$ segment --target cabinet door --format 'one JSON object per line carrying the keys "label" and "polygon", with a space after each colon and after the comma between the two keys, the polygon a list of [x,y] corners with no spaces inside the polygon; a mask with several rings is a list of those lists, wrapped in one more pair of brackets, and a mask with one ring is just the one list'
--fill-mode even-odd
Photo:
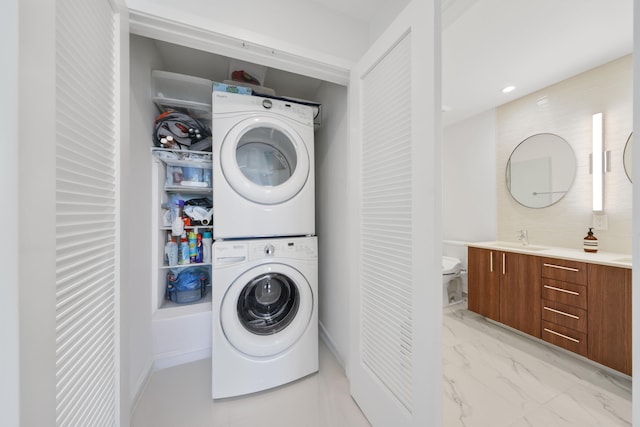
{"label": "cabinet door", "polygon": [[500,322],[528,334],[539,338],[541,325],[540,304],[540,257],[504,252],[500,252]]}
{"label": "cabinet door", "polygon": [[629,269],[589,264],[588,269],[588,357],[597,362],[627,374],[631,375],[632,340],[631,305],[631,270]]}
{"label": "cabinet door", "polygon": [[468,250],[468,309],[472,311],[494,320],[499,321],[500,294],[499,291],[499,274],[500,269],[499,260],[499,252],[489,250],[469,247]]}

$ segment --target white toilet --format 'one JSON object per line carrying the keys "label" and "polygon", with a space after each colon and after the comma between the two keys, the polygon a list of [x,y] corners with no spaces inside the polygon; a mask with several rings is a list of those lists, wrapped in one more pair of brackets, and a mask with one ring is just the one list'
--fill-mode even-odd
{"label": "white toilet", "polygon": [[442,256],[442,272],[443,294],[443,305],[445,306],[462,301],[462,283],[461,276],[462,264],[460,260],[456,258],[446,256]]}

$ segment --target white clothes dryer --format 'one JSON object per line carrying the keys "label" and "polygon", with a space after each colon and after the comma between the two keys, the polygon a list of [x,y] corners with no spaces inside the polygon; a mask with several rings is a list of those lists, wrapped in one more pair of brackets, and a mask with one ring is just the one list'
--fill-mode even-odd
{"label": "white clothes dryer", "polygon": [[215,91],[212,96],[213,205],[214,239],[315,235],[315,185],[313,109],[308,106],[280,100]]}
{"label": "white clothes dryer", "polygon": [[217,241],[213,244],[212,317],[212,397],[216,399],[243,395],[264,390],[285,384],[318,371],[317,276],[317,237],[312,237],[248,240]]}

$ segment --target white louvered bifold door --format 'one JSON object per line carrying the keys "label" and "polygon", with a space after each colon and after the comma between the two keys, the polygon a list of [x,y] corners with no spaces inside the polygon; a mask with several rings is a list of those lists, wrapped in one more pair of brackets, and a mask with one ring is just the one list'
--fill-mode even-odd
{"label": "white louvered bifold door", "polygon": [[357,270],[354,274],[355,290],[352,294],[352,343],[349,370],[352,394],[373,426],[418,426],[437,425],[440,414],[440,373],[441,284],[438,225],[440,160],[437,136],[440,132],[435,107],[437,103],[434,51],[436,30],[434,5],[432,1],[413,0],[358,64],[351,77],[350,100],[354,147],[352,157],[357,205],[353,208],[354,235]]}
{"label": "white louvered bifold door", "polygon": [[[412,268],[412,195],[411,98],[410,86],[404,83],[410,79],[410,51],[411,35],[407,34],[363,80],[363,139],[366,143],[362,155],[361,248],[362,324],[362,361],[410,412],[413,407],[412,396]],[[389,76],[393,76],[395,84],[389,84]]]}
{"label": "white louvered bifold door", "polygon": [[56,4],[56,426],[103,426],[118,425],[118,335],[117,331],[118,241],[118,145],[116,114],[116,29],[115,12],[108,0],[62,0]]}

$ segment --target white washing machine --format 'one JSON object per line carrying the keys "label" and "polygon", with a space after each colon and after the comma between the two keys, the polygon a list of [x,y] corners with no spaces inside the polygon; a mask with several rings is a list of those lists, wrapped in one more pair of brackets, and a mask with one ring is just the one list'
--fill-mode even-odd
{"label": "white washing machine", "polygon": [[283,236],[300,236],[315,235],[315,186],[313,109],[309,106],[279,100],[215,91],[212,97],[213,203],[214,239]]}
{"label": "white washing machine", "polygon": [[248,240],[218,241],[213,244],[212,305],[212,397],[216,399],[243,395],[268,389],[290,382],[318,371],[317,276],[317,237],[312,237]]}

